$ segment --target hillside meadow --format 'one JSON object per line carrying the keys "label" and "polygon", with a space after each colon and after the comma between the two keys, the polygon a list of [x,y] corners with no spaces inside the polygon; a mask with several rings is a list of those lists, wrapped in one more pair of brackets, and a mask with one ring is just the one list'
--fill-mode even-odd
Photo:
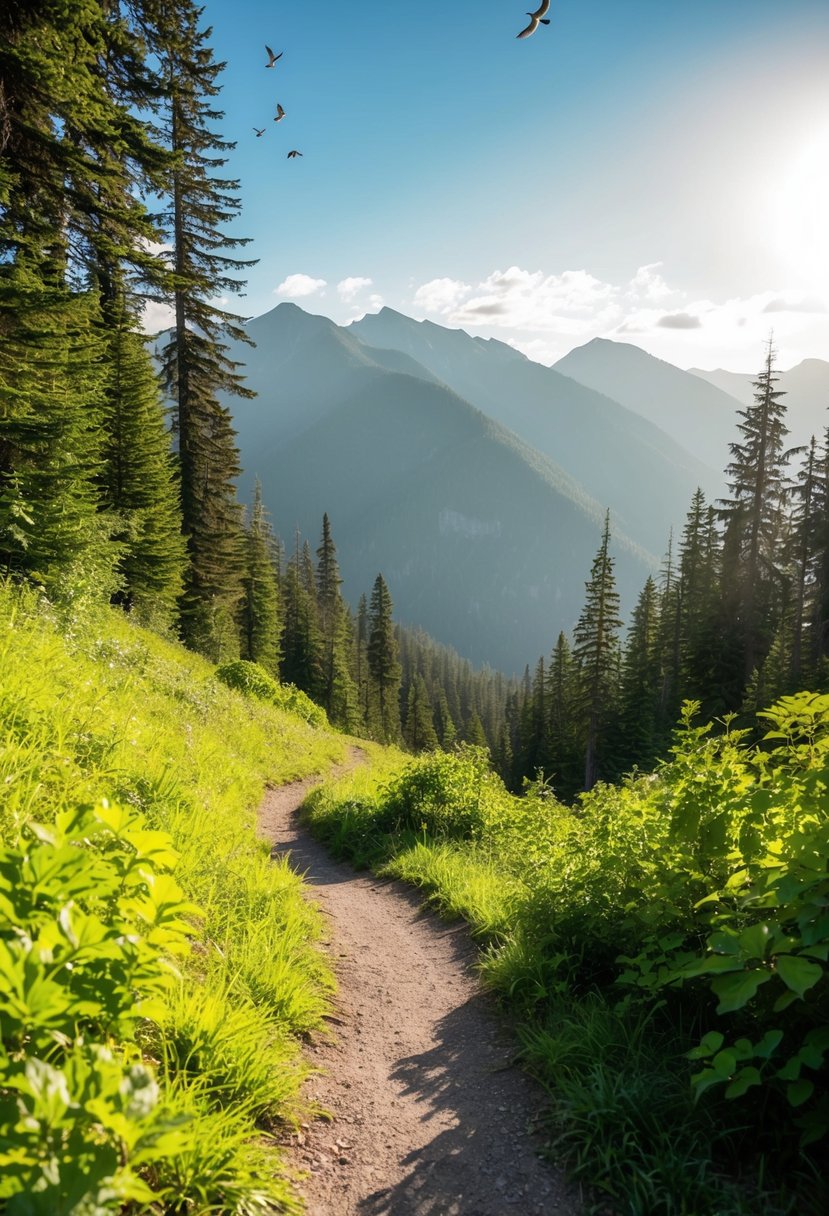
{"label": "hillside meadow", "polygon": [[57,612],[33,591],[0,584],[0,1205],[10,1216],[121,1212],[256,1213],[299,1210],[273,1139],[302,1116],[301,1084],[308,1071],[300,1052],[300,1038],[322,1022],[334,988],[333,976],[318,949],[320,917],[302,898],[302,883],[283,858],[272,860],[254,833],[254,810],[266,786],[323,771],[344,756],[344,740],[322,724],[325,715],[303,697],[285,695],[291,710],[226,686],[208,662],[106,610],[77,617]]}

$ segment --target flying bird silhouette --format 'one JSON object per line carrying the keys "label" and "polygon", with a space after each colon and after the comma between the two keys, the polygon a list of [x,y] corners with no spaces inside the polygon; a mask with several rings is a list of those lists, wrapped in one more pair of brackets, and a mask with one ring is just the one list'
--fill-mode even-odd
{"label": "flying bird silhouette", "polygon": [[279,122],[285,117],[285,112],[281,104],[277,103],[277,112],[274,118],[273,122]]}
{"label": "flying bird silhouette", "polygon": [[268,68],[273,68],[275,64],[282,56],[285,52],[280,52],[279,54],[275,54],[271,48],[266,43],[266,51],[269,57],[269,61],[265,66]]}
{"label": "flying bird silhouette", "polygon": [[253,129],[257,137],[262,137],[264,134],[266,129],[259,129],[253,126],[252,130]]}
{"label": "flying bird silhouette", "polygon": [[304,154],[296,150],[292,150],[288,152],[287,157],[289,159],[291,158],[302,157]]}
{"label": "flying bird silhouette", "polygon": [[551,21],[544,16],[549,10],[550,4],[550,0],[542,0],[542,2],[535,12],[528,12],[527,14],[531,19],[529,25],[518,34],[516,37],[520,39],[528,37],[537,31],[539,24],[549,25]]}

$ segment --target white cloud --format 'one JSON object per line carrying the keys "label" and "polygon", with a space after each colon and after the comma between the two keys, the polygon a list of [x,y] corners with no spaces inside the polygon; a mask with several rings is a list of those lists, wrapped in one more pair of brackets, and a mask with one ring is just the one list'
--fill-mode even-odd
{"label": "white cloud", "polygon": [[354,300],[357,295],[367,288],[373,285],[373,280],[367,277],[353,276],[341,280],[337,285],[337,291],[341,300],[345,302],[350,302]]}
{"label": "white cloud", "polygon": [[141,326],[143,331],[148,334],[154,334],[171,327],[175,320],[175,313],[172,307],[162,302],[147,300],[144,304],[141,320]]}
{"label": "white cloud", "polygon": [[458,280],[445,277],[431,280],[416,289],[413,299],[413,305],[418,311],[443,315],[451,313],[467,293],[472,290],[471,286]]}
{"label": "white cloud", "polygon": [[308,275],[300,273],[287,276],[274,290],[274,294],[287,298],[299,298],[308,297],[322,291],[327,285],[327,281],[323,279],[316,279]]}
{"label": "white cloud", "polygon": [[660,303],[677,293],[668,285],[662,275],[658,272],[662,266],[662,261],[641,266],[630,281],[627,294],[628,298],[634,301],[644,301],[652,303]]}
{"label": "white cloud", "polygon": [[368,308],[374,311],[378,311],[384,306],[384,299],[380,294],[374,293],[368,297]]}

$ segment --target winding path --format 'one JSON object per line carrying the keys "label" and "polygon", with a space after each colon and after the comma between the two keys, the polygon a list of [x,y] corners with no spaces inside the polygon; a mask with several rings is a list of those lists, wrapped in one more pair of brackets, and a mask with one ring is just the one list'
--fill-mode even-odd
{"label": "winding path", "polygon": [[[308,1096],[332,1113],[332,1121],[316,1121],[294,1138],[289,1158],[304,1177],[299,1186],[312,1216],[576,1216],[579,1206],[558,1173],[539,1158],[530,1126],[541,1097],[529,1079],[509,1063],[513,1044],[472,974],[475,950],[463,925],[449,925],[421,912],[417,895],[401,884],[385,882],[334,861],[298,822],[298,811],[314,779],[270,790],[261,808],[260,831],[278,853],[289,852],[293,866],[306,876],[313,897],[327,913],[331,927],[329,949],[338,978],[337,1016],[331,1019],[333,1036],[318,1035],[310,1046],[310,1060],[322,1070],[308,1085]],[[362,753],[353,748],[351,764],[359,763]]]}

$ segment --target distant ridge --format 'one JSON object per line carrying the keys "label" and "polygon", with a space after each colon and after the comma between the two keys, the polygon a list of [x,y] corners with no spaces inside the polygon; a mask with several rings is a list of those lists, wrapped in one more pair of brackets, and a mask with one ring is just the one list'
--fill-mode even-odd
{"label": "distant ridge", "polygon": [[564,468],[591,496],[610,508],[619,526],[650,552],[662,553],[671,525],[678,527],[684,519],[692,493],[700,484],[708,493],[720,489],[720,472],[700,462],[665,432],[626,406],[526,357],[500,340],[479,338],[426,321],[419,322],[386,307],[347,327],[378,351],[392,349],[406,353],[468,401]]}
{"label": "distant ridge", "polygon": [[566,355],[554,365],[556,370],[600,392],[606,393],[668,433],[677,442],[718,473],[719,479],[728,459],[730,442],[735,438],[739,401],[719,387],[651,355],[632,344],[596,338]]}

